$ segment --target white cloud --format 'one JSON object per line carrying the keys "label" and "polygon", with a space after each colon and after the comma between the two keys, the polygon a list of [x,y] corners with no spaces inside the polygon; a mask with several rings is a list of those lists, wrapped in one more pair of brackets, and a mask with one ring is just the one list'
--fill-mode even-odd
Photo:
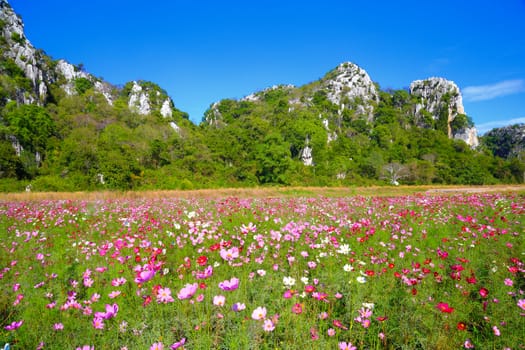
{"label": "white cloud", "polygon": [[525,123],[525,117],[521,117],[523,118],[518,118],[506,120],[502,120],[492,121],[480,124],[475,125],[479,135],[482,135],[487,132],[494,128],[497,128],[516,124],[521,123]]}
{"label": "white cloud", "polygon": [[467,101],[478,101],[489,100],[498,97],[517,93],[525,91],[525,80],[520,79],[516,80],[507,80],[503,81],[493,84],[476,86],[472,86],[466,87],[462,90],[463,98]]}

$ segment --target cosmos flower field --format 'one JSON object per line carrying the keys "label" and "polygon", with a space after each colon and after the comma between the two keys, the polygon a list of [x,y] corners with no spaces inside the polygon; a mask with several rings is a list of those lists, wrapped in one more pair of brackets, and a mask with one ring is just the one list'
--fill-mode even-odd
{"label": "cosmos flower field", "polygon": [[453,195],[417,195],[390,197],[328,197],[188,199],[116,199],[100,200],[0,202],[0,348],[8,342],[11,349],[401,349],[525,349],[525,253],[524,233],[525,196],[516,193]]}

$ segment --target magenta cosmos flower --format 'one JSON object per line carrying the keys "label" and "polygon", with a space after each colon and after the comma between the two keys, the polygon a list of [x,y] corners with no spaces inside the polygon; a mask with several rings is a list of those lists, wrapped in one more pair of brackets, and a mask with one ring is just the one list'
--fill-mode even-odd
{"label": "magenta cosmos flower", "polygon": [[13,322],[10,324],[4,327],[4,329],[9,330],[7,331],[12,331],[17,329],[21,327],[24,321],[22,319],[21,321],[17,321]]}
{"label": "magenta cosmos flower", "polygon": [[186,338],[182,338],[179,342],[176,342],[171,345],[170,348],[172,350],[176,349],[184,345],[186,341]]}
{"label": "magenta cosmos flower", "polygon": [[229,280],[226,280],[222,282],[219,283],[219,288],[225,291],[231,291],[236,290],[239,286],[239,279],[235,277],[233,277]]}
{"label": "magenta cosmos flower", "polygon": [[96,312],[95,314],[95,318],[108,319],[115,317],[118,312],[119,309],[117,304],[116,303],[112,305],[106,304],[105,307],[105,312]]}

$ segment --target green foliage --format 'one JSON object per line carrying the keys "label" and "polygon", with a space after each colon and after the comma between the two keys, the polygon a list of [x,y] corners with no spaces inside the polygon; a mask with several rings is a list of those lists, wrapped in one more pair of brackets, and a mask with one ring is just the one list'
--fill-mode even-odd
{"label": "green foliage", "polygon": [[450,124],[453,134],[463,129],[472,127],[474,125],[472,119],[468,116],[464,114],[457,114]]}
{"label": "green foliage", "polygon": [[261,183],[287,184],[288,181],[286,172],[290,168],[291,162],[289,146],[285,143],[280,134],[272,133],[265,137],[263,141],[256,149],[255,159],[257,162],[257,170],[256,175]]}
{"label": "green foliage", "polygon": [[16,43],[21,44],[19,45],[24,45],[26,41],[24,37],[18,33],[16,32],[12,32],[11,35],[11,40],[12,40]]}
{"label": "green foliage", "polygon": [[93,88],[94,84],[92,81],[86,78],[82,77],[78,78],[77,77],[74,81],[75,90],[77,94],[82,95],[88,91],[88,90]]}

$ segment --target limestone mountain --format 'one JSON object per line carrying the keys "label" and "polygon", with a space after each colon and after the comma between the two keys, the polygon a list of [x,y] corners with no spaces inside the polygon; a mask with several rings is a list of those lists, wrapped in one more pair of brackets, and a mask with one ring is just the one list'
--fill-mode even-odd
{"label": "limestone mountain", "polygon": [[[244,115],[258,116],[265,120],[272,119],[274,125],[279,122],[274,120],[276,114],[287,114],[294,123],[305,123],[305,114],[312,114],[307,123],[315,125],[311,133],[304,132],[301,140],[292,146],[292,156],[301,159],[305,165],[314,165],[315,157],[312,153],[312,138],[319,139],[319,135],[323,135],[325,144],[343,137],[351,137],[357,134],[368,137],[376,137],[386,125],[396,119],[402,128],[396,132],[401,133],[408,128],[422,128],[442,131],[448,138],[461,140],[474,149],[479,144],[476,130],[470,118],[465,114],[460,91],[456,84],[443,78],[432,78],[412,82],[409,91],[381,92],[378,85],[374,83],[364,69],[351,62],[345,62],[328,72],[323,78],[303,86],[279,85],[249,95],[237,101],[228,99],[214,103],[205,114],[203,124],[209,127],[219,128],[225,127]],[[281,117],[281,123],[288,118]],[[300,114],[300,118],[292,117]],[[395,138],[390,137],[390,143]],[[390,108],[387,112],[386,105]]]}

